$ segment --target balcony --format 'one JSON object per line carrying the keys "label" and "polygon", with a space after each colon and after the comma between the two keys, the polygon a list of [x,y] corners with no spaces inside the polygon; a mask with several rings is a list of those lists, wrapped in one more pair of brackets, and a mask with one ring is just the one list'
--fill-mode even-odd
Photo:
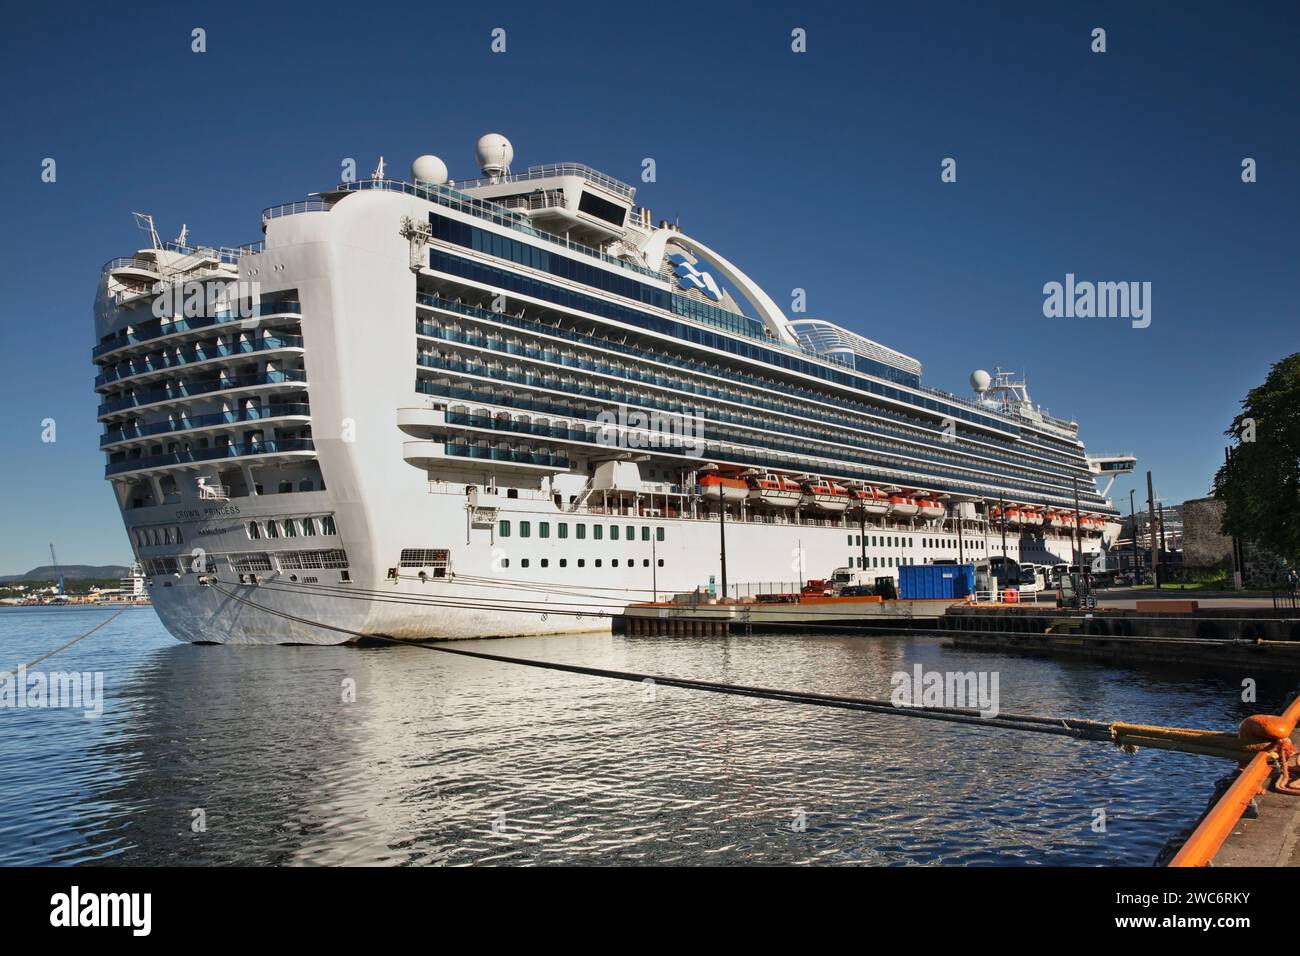
{"label": "balcony", "polygon": [[142,426],[125,426],[108,431],[99,438],[101,447],[156,435],[284,418],[297,417],[310,418],[310,406],[304,403],[289,403],[271,406],[267,408],[255,407],[241,411],[222,412],[199,416],[189,416]]}
{"label": "balcony", "polygon": [[267,336],[253,341],[241,341],[233,345],[194,346],[193,357],[179,356],[166,356],[153,359],[126,362],[124,368],[107,371],[96,377],[95,384],[97,389],[115,381],[155,372],[160,372],[183,366],[190,366],[223,358],[260,352],[288,349],[303,350],[303,340],[301,336],[289,335]]}
{"label": "balcony", "polygon": [[278,455],[288,455],[299,456],[314,452],[314,442],[310,439],[272,439],[243,445],[229,445],[203,449],[196,449],[110,461],[105,467],[105,477],[111,477],[128,473],[166,467],[239,457],[266,457]]}
{"label": "balcony", "polygon": [[283,300],[274,302],[260,303],[252,310],[252,316],[226,312],[208,316],[177,318],[164,324],[159,320],[152,320],[159,323],[158,327],[127,333],[121,333],[96,345],[91,352],[93,359],[127,347],[184,332],[202,330],[216,326],[281,316],[295,316],[301,318],[301,303],[295,300]]}
{"label": "balcony", "polygon": [[397,425],[403,430],[409,433],[418,434],[429,429],[441,428],[445,423],[445,414],[442,410],[425,407],[407,407],[397,409]]}
{"label": "balcony", "polygon": [[305,372],[296,370],[262,372],[254,375],[226,378],[213,381],[175,385],[140,392],[132,396],[103,403],[98,408],[98,416],[102,418],[109,414],[126,409],[171,401],[180,401],[209,393],[269,385],[292,384],[303,384],[306,380]]}

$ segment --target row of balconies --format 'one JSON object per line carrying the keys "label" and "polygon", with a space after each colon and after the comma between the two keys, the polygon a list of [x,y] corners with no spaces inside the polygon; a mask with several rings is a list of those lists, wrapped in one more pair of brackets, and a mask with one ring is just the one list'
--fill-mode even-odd
{"label": "row of balconies", "polygon": [[174,368],[192,366],[232,357],[260,352],[284,350],[302,351],[303,339],[298,335],[268,333],[256,334],[254,338],[224,339],[188,343],[178,346],[171,352],[158,352],[118,363],[95,378],[97,390],[122,379],[169,371]]}
{"label": "row of balconies", "polygon": [[223,369],[220,374],[196,381],[170,383],[158,388],[134,391],[122,397],[104,402],[98,408],[98,415],[101,419],[111,414],[127,409],[170,402],[183,401],[211,393],[270,386],[300,387],[306,380],[305,371],[301,369],[268,369],[264,371],[241,374],[229,374],[230,370]]}
{"label": "row of balconies", "polygon": [[234,312],[217,313],[211,316],[179,317],[147,320],[129,331],[123,330],[106,337],[92,350],[92,357],[97,359],[116,351],[144,343],[177,335],[202,331],[226,324],[248,322],[256,320],[260,323],[270,321],[276,318],[301,318],[301,304],[294,299],[278,299],[274,301],[260,302],[250,308]]}
{"label": "row of balconies", "polygon": [[[824,407],[829,395],[790,384],[677,356],[636,347],[507,314],[487,311],[461,302],[425,294],[417,294],[417,305],[462,315],[489,330],[489,334],[477,336],[441,325],[450,341],[459,335],[478,340],[478,344],[519,355],[519,344],[490,334],[503,326],[523,330],[544,339],[560,340],[556,347],[541,349],[542,356],[560,355],[576,346],[585,346],[630,356],[638,367],[650,370],[640,378],[647,383],[664,384],[659,379],[673,380],[655,368],[681,369],[710,381],[725,381],[778,392],[786,399],[784,405],[773,403],[758,395],[706,386],[705,397],[715,397],[787,413],[793,407],[807,416],[852,427],[861,427],[863,423],[833,415]],[[875,418],[885,418],[940,438],[936,424],[883,406],[868,406],[836,398],[837,405]],[[1087,464],[1080,453],[1064,454],[1043,449],[1041,453],[1045,463],[1078,471],[1082,478]],[[980,441],[1006,447],[1024,454],[1024,449],[1012,441],[981,435]],[[434,327],[434,323],[417,319],[417,332],[433,335],[425,329]],[[821,404],[800,406],[800,398]]]}

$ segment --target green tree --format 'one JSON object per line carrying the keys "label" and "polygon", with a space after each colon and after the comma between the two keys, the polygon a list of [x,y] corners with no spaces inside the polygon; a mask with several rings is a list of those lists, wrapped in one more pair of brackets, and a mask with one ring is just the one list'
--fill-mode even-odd
{"label": "green tree", "polygon": [[1218,470],[1213,483],[1213,496],[1225,502],[1222,532],[1253,542],[1292,563],[1300,556],[1300,353],[1295,353],[1274,364],[1263,384],[1251,390],[1242,403],[1242,410],[1225,433],[1237,441],[1227,462]]}

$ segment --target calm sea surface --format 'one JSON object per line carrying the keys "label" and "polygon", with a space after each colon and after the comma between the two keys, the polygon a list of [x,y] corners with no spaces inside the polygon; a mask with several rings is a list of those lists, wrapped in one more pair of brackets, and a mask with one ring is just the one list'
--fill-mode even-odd
{"label": "calm sea surface", "polygon": [[[178,644],[148,609],[127,609],[112,623],[37,668],[104,672],[104,713],[96,720],[68,710],[0,709],[0,864],[686,864],[779,863],[1149,865],[1165,839],[1194,820],[1227,764],[1208,758],[1145,751],[1129,757],[1109,745],[663,688],[650,699],[642,685],[455,657],[413,647],[221,647]],[[890,675],[899,670],[998,671],[1002,710],[1225,729],[1277,701],[1243,706],[1235,685],[1194,677],[1130,673],[1105,667],[945,649],[936,639],[908,637],[762,636],[724,640],[586,635],[473,642],[472,649],[615,669],[862,696],[889,697]],[[105,609],[0,609],[0,671],[16,669],[110,616]],[[355,682],[356,702],[342,701],[348,681]],[[1099,810],[1105,813],[1105,833],[1092,830]]]}

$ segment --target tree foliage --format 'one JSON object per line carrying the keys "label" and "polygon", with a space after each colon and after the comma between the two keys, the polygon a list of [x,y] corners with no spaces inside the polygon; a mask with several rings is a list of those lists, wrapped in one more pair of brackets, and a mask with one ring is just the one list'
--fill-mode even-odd
{"label": "tree foliage", "polygon": [[1242,410],[1226,432],[1236,443],[1227,462],[1219,470],[1214,478],[1213,495],[1224,502],[1223,532],[1254,543],[1293,563],[1300,557],[1300,353],[1295,353],[1273,365],[1264,383],[1250,391],[1242,403]]}

